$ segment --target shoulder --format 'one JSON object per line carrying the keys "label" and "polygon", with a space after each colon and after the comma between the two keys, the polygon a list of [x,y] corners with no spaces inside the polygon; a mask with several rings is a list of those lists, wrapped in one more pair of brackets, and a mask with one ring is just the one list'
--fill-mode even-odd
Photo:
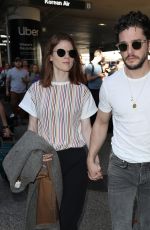
{"label": "shoulder", "polygon": [[79,94],[82,95],[80,96],[84,98],[85,97],[89,97],[91,93],[87,86],[82,83],[78,84],[80,85],[76,85],[77,90],[78,88]]}
{"label": "shoulder", "polygon": [[103,83],[105,85],[107,85],[112,84],[110,85],[115,84],[119,84],[120,81],[121,83],[124,78],[124,73],[123,69],[121,69],[112,74],[104,78]]}
{"label": "shoulder", "polygon": [[16,69],[17,68],[13,67],[9,69],[8,72],[9,73],[15,71]]}
{"label": "shoulder", "polygon": [[80,83],[77,85],[74,84],[74,86],[78,89],[82,90],[83,91],[89,91],[88,87],[84,84],[82,83]]}
{"label": "shoulder", "polygon": [[22,73],[29,74],[29,73],[26,69],[22,68],[21,71]]}
{"label": "shoulder", "polygon": [[14,74],[16,70],[15,71],[15,67],[11,68],[10,68],[7,73],[7,75],[9,78],[11,74],[12,76]]}
{"label": "shoulder", "polygon": [[31,86],[30,85],[29,92],[35,91],[39,91],[43,89],[43,88],[39,81],[34,82]]}
{"label": "shoulder", "polygon": [[92,68],[92,63],[88,63],[90,64],[85,65],[85,70],[91,70]]}

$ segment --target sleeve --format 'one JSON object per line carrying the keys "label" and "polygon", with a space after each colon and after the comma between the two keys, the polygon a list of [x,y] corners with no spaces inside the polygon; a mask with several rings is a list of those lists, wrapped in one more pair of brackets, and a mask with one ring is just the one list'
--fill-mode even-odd
{"label": "sleeve", "polygon": [[96,113],[98,109],[97,108],[94,100],[91,93],[90,92],[89,90],[89,94],[88,98],[84,104],[83,102],[83,106],[81,115],[81,119],[85,119],[90,117]]}
{"label": "sleeve", "polygon": [[8,70],[6,77],[8,79],[12,78],[11,77],[11,70],[12,69]]}
{"label": "sleeve", "polygon": [[23,99],[19,105],[19,107],[23,109],[25,111],[31,115],[35,117],[37,117],[37,113],[35,105],[31,97],[31,93],[30,95],[29,91],[27,91]]}
{"label": "sleeve", "polygon": [[91,64],[88,64],[85,68],[85,73],[91,75],[92,69],[92,68]]}
{"label": "sleeve", "polygon": [[98,107],[102,112],[106,112],[107,113],[111,112],[112,108],[109,102],[109,100],[108,91],[107,91],[105,86],[104,83],[104,81],[100,89],[99,96],[99,103]]}

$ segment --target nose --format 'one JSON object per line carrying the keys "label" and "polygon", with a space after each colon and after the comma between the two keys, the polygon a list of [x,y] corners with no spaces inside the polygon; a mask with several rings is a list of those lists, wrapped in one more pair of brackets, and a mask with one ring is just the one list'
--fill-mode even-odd
{"label": "nose", "polygon": [[132,43],[128,43],[127,50],[127,51],[129,54],[134,52],[132,51],[134,50],[132,46]]}
{"label": "nose", "polygon": [[66,51],[65,56],[63,56],[69,58],[69,53],[70,52]]}

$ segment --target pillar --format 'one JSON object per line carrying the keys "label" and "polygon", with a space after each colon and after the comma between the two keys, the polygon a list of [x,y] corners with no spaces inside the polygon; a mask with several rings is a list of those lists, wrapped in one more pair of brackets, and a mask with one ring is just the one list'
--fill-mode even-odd
{"label": "pillar", "polygon": [[41,61],[42,57],[41,56],[40,35],[41,30],[40,25],[40,13],[39,9],[31,7],[27,7],[24,6],[20,7],[15,7],[9,8],[8,21],[8,28],[10,39],[10,56],[11,62],[14,61],[15,57],[20,57],[28,61],[29,65],[35,63],[41,66]]}

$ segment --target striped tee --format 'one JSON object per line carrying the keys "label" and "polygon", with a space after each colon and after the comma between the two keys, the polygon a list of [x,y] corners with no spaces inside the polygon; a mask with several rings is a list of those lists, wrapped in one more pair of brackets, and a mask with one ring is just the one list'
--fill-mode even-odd
{"label": "striped tee", "polygon": [[52,82],[52,86],[44,88],[37,82],[30,87],[22,101],[19,106],[31,115],[38,118],[38,134],[50,143],[56,150],[60,150],[69,148],[74,147],[82,147],[85,143],[81,133],[81,120],[88,118],[98,111],[89,89],[83,84],[78,85],[72,84],[69,82]]}

